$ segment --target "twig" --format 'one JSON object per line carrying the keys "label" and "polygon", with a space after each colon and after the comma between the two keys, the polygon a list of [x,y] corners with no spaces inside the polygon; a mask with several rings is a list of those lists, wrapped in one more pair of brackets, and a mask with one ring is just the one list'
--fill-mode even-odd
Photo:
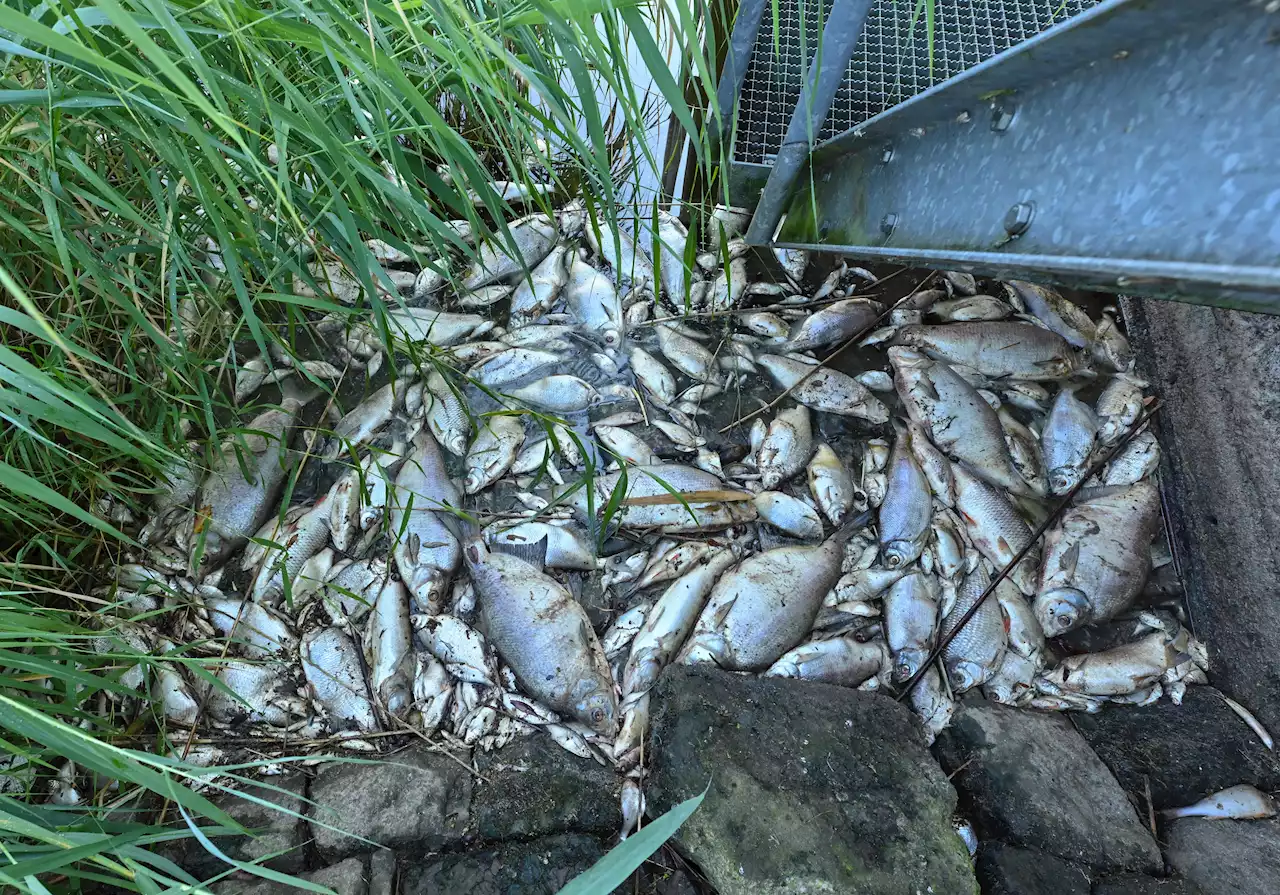
{"label": "twig", "polygon": [[906,683],[897,698],[899,702],[905,700],[918,682],[940,657],[951,642],[972,618],[998,586],[1039,542],[1049,528],[1071,504],[1076,494],[1146,426],[1162,404],[1158,400],[1152,404],[1113,448],[1092,464],[1033,533],[1030,539],[996,575],[980,596],[961,618],[956,626],[936,645],[920,668]]}
{"label": "twig", "polygon": [[719,430],[717,434],[723,434],[765,412],[778,404],[813,375],[876,328],[882,321],[915,295],[936,276],[936,272],[931,272],[910,292],[885,310],[870,323],[847,340],[839,347],[813,367],[798,380],[779,394],[771,401],[754,411],[743,416]]}

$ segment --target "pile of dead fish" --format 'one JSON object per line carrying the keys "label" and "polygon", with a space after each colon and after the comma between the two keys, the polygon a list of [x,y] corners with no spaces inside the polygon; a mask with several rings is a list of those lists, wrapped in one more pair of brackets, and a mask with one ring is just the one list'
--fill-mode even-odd
{"label": "pile of dead fish", "polygon": [[[510,237],[431,263],[383,243],[369,244],[391,301],[386,327],[360,315],[317,320],[329,354],[306,361],[279,351],[242,367],[236,396],[248,401],[265,382],[282,382],[284,398],[245,424],[244,434],[175,469],[138,538],[147,547],[118,569],[104,642],[159,656],[179,649],[210,674],[187,674],[177,662],[136,668],[124,677],[175,723],[296,741],[410,728],[487,749],[540,730],[574,752],[631,769],[637,764],[655,678],[670,663],[712,663],[732,671],[893,690],[915,674],[1055,505],[1138,421],[1146,400],[1124,336],[1109,313],[1096,320],[1048,287],[978,282],[966,274],[936,275],[885,317],[870,273],[842,264],[824,278],[800,251],[755,258],[737,238],[706,254],[685,253],[686,231],[674,217],[659,216],[657,259],[642,249],[655,240],[601,232],[573,205],[511,222]],[[921,677],[910,698],[932,736],[950,721],[956,695],[978,686],[996,701],[1036,709],[1098,709],[1106,703],[1145,703],[1204,680],[1205,653],[1170,612],[1137,611],[1161,523],[1154,434],[1144,430],[1101,470]],[[1064,655],[1050,639],[1122,617],[1129,633],[1110,649]],[[323,293],[353,304],[363,298],[361,282],[337,263],[315,261],[310,268]],[[342,413],[305,380],[342,377],[369,383]],[[881,321],[863,341],[857,371],[820,364],[820,358]],[[741,221],[721,216],[728,237]],[[751,264],[773,269],[750,281]]]}

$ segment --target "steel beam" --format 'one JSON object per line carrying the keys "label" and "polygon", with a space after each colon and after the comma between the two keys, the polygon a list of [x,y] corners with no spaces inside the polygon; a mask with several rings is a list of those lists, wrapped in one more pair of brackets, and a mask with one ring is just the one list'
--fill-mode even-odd
{"label": "steel beam", "polygon": [[1189,0],[1169,5],[1136,0],[1108,0],[840,135],[814,152],[776,244],[848,253],[857,257],[1175,298],[1280,314],[1280,66],[1280,16],[1276,3],[1257,0]]}

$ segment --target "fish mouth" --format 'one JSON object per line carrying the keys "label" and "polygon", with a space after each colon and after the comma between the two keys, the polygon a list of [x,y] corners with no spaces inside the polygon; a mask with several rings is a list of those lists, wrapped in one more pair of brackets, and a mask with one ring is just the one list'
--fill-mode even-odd
{"label": "fish mouth", "polygon": [[1053,637],[1064,634],[1083,624],[1090,607],[1087,595],[1079,589],[1070,587],[1061,587],[1042,592],[1036,600],[1036,615],[1046,633]]}

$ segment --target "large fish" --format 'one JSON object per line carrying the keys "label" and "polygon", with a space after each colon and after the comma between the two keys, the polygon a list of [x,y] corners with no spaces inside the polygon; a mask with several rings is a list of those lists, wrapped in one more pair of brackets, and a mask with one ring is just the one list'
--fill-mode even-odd
{"label": "large fish", "polygon": [[530,563],[516,557],[490,550],[479,537],[467,543],[463,557],[476,588],[487,637],[529,693],[555,710],[570,715],[600,733],[612,736],[617,724],[617,700],[608,662],[583,608],[566,588]]}
{"label": "large fish", "polygon": [[758,362],[772,378],[778,387],[792,389],[789,397],[816,410],[861,418],[875,424],[882,424],[889,421],[889,409],[859,381],[837,370],[826,368],[815,369],[817,363],[790,356],[765,354],[759,357]]}
{"label": "large fish", "polygon": [[967,366],[992,379],[1035,380],[1054,380],[1067,378],[1079,368],[1080,360],[1067,341],[1055,333],[1032,324],[1018,322],[998,321],[949,324],[940,326],[910,325],[901,328],[895,338],[895,344],[917,348],[935,359]]}
{"label": "large fish", "polygon": [[924,427],[935,445],[950,457],[967,463],[973,471],[988,481],[1016,494],[1031,496],[1035,494],[1015,469],[997,414],[978,393],[946,364],[932,360],[915,350],[897,347],[889,349],[889,357],[895,369],[895,385],[912,421]]}
{"label": "large fish", "polygon": [[544,259],[555,245],[558,234],[555,224],[545,215],[535,214],[512,223],[508,229],[515,248],[514,255],[507,241],[500,236],[480,247],[477,259],[462,284],[464,290],[469,291],[507,279],[534,267]]}
{"label": "large fish", "polygon": [[1088,492],[1066,511],[1047,535],[1035,604],[1036,615],[1048,635],[1058,636],[1086,624],[1110,619],[1128,607],[1143,587],[1151,565],[1149,546],[1161,523],[1159,492],[1152,482],[1144,480],[1128,486],[1106,487]]}
{"label": "large fish", "polygon": [[359,649],[349,636],[339,627],[323,627],[310,630],[302,637],[301,648],[302,667],[313,697],[326,711],[334,729],[355,728],[361,730],[373,730],[377,728],[375,709],[361,665]]}

